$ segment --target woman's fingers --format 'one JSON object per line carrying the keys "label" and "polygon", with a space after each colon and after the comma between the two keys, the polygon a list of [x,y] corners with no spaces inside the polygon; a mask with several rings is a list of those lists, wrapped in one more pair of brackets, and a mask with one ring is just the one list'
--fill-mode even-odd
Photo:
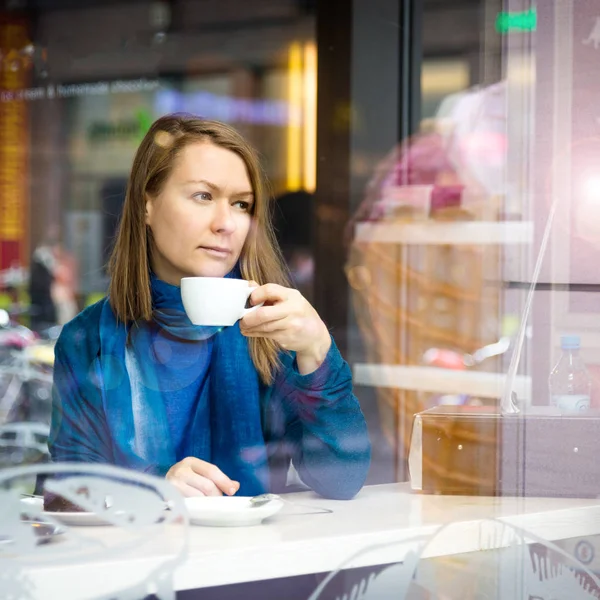
{"label": "woman's fingers", "polygon": [[[203,477],[211,481],[220,492],[229,495],[233,495],[239,490],[239,483],[226,476],[217,466],[202,460],[196,458],[190,457],[189,466],[194,473]],[[206,495],[217,495],[212,493]]]}
{"label": "woman's fingers", "polygon": [[280,333],[286,331],[285,326],[279,324],[282,322],[273,322],[261,327],[258,327],[242,331],[242,334],[247,337],[266,337]]}
{"label": "woman's fingers", "polygon": [[240,327],[243,333],[250,331],[258,327],[262,327],[270,323],[280,321],[288,316],[289,309],[283,304],[277,304],[279,305],[268,306],[264,306],[253,311],[244,316],[240,323]]}
{"label": "woman's fingers", "polygon": [[171,467],[166,475],[166,479],[172,483],[185,495],[195,495],[220,496],[224,494],[233,495],[239,490],[240,484],[226,476],[219,468],[212,464],[194,457],[188,457]]}
{"label": "woman's fingers", "polygon": [[255,337],[263,335],[273,334],[286,330],[290,332],[294,330],[294,318],[284,314],[280,319],[276,319],[258,323],[252,327],[241,326],[240,328],[243,335],[250,337]]}
{"label": "woman's fingers", "polygon": [[248,313],[240,322],[240,332],[247,337],[261,337],[270,338],[284,350],[295,351],[299,370],[305,374],[314,371],[323,361],[331,344],[331,337],[327,328],[315,309],[298,291],[275,284],[265,284],[252,291],[251,298],[252,305],[264,303],[262,307]]}
{"label": "woman's fingers", "polygon": [[273,339],[284,349],[286,349],[286,344],[282,341],[282,337],[285,335],[286,331],[285,329],[279,329],[268,332],[260,331],[255,331],[244,333],[245,337],[252,338],[269,338]]}
{"label": "woman's fingers", "polygon": [[171,480],[171,482],[178,491],[185,497],[204,497],[205,495],[202,491],[182,481],[178,480]]}
{"label": "woman's fingers", "polygon": [[182,482],[188,486],[198,490],[203,496],[222,496],[223,492],[219,489],[213,481],[188,470],[188,473],[182,478]]}
{"label": "woman's fingers", "polygon": [[270,303],[282,302],[289,298],[290,294],[296,291],[276,284],[265,284],[254,290],[250,296],[252,305],[263,303],[263,302]]}

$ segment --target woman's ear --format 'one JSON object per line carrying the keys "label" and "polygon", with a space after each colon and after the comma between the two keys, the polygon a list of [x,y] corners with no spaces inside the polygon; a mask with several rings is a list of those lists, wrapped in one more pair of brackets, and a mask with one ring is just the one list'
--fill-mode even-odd
{"label": "woman's ear", "polygon": [[152,198],[148,195],[150,194],[146,194],[145,197],[145,223],[147,226],[151,226],[152,213],[153,205]]}

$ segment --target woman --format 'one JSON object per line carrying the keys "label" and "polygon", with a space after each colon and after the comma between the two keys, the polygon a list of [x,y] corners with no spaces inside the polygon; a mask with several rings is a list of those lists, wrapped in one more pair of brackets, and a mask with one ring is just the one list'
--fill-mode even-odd
{"label": "woman", "polygon": [[[224,124],[176,114],[157,119],[143,140],[134,159],[121,221],[111,260],[109,297],[86,309],[65,327],[56,345],[52,425],[49,446],[53,461],[104,462],[165,476],[185,495],[252,495],[285,489],[291,461],[304,483],[326,497],[352,498],[364,483],[370,460],[370,448],[365,421],[352,391],[351,374],[315,309],[296,291],[289,288],[269,220],[269,210],[256,154],[235,130]],[[186,276],[238,277],[258,286],[251,295],[251,304],[266,303],[232,327],[220,328],[193,326],[183,311],[179,283]]]}

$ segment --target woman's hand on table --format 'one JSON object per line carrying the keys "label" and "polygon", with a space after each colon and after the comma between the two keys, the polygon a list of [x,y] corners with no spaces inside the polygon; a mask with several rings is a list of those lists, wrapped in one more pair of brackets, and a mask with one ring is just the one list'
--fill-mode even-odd
{"label": "woman's hand on table", "polygon": [[239,490],[240,484],[226,476],[219,468],[212,464],[194,457],[187,457],[170,468],[166,475],[166,479],[176,487],[184,497],[201,496],[212,496],[233,495]]}
{"label": "woman's hand on table", "polygon": [[[331,337],[326,326],[310,303],[297,290],[274,284],[259,285],[250,295],[251,305],[263,304],[265,305],[247,314],[240,322],[240,330],[246,337],[266,337],[274,340],[284,350],[295,351],[298,369],[301,374],[307,374],[316,370],[324,360],[331,345]],[[251,286],[256,286],[256,282],[249,282]]]}

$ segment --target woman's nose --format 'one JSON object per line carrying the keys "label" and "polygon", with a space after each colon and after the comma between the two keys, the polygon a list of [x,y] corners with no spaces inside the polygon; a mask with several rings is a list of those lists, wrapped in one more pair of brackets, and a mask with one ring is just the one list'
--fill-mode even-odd
{"label": "woman's nose", "polygon": [[231,233],[236,229],[236,225],[231,206],[227,203],[216,203],[215,206],[212,223],[212,230],[219,233]]}

